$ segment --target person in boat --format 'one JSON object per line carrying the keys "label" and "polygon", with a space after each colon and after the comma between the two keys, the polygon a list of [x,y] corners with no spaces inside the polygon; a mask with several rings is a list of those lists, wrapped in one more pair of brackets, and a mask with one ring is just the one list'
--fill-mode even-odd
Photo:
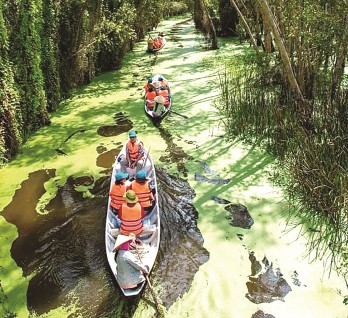
{"label": "person in boat", "polygon": [[111,209],[115,215],[117,215],[119,209],[122,204],[126,202],[124,196],[126,192],[126,181],[128,178],[128,173],[125,173],[121,171],[117,171],[115,177],[115,181],[111,188],[110,193],[109,191],[110,199],[110,205]]}
{"label": "person in boat", "polygon": [[128,234],[133,233],[136,235],[140,234],[143,230],[143,225],[142,221],[145,216],[145,211],[138,201],[138,197],[133,190],[127,190],[124,196],[126,202],[121,205],[118,211],[118,216],[121,222],[120,229],[120,233],[124,235],[130,235]]}
{"label": "person in boat", "polygon": [[144,147],[143,143],[137,138],[137,132],[133,130],[129,130],[129,141],[127,142],[126,149],[126,156],[122,158],[120,162],[121,166],[121,170],[125,173],[127,173],[127,167],[132,168],[130,169],[136,168],[136,172],[143,168],[144,161],[143,159],[145,154]]}
{"label": "person in boat", "polygon": [[147,83],[144,85],[145,95],[148,91],[149,93],[150,87],[154,89],[154,87],[152,83],[153,80],[152,77],[148,77],[148,80]]}
{"label": "person in boat", "polygon": [[164,106],[168,106],[170,102],[170,95],[168,91],[165,86],[160,86],[160,88],[159,95],[163,96],[165,99]]}
{"label": "person in boat", "polygon": [[156,103],[156,105],[153,111],[154,113],[159,115],[164,112],[165,112],[166,108],[164,104],[166,101],[166,100],[163,96],[159,95],[160,96],[156,96],[154,100]]}
{"label": "person in boat", "polygon": [[155,101],[154,100],[157,95],[155,87],[151,87],[153,86],[149,87],[149,91],[147,92],[145,96],[146,102],[146,106],[151,109],[154,107],[155,103]]}
{"label": "person in boat", "polygon": [[149,275],[149,266],[145,265],[141,261],[138,256],[138,246],[143,244],[140,240],[136,239],[135,235],[131,232],[129,236],[121,235],[123,234],[118,235],[114,248],[114,251],[116,251],[117,275],[117,279],[119,284],[121,288],[126,289],[137,289],[143,283],[145,279],[145,275]]}
{"label": "person in boat", "polygon": [[139,170],[136,174],[136,179],[132,181],[128,189],[133,190],[137,196],[138,197],[138,201],[140,204],[144,209],[146,214],[149,214],[152,210],[155,202],[155,198],[152,192],[154,188],[151,184],[151,182],[147,179],[145,170]]}
{"label": "person in boat", "polygon": [[159,84],[160,82],[160,86],[164,86],[165,88],[168,92],[170,95],[170,89],[168,84],[161,75],[160,77],[159,75],[158,80]]}

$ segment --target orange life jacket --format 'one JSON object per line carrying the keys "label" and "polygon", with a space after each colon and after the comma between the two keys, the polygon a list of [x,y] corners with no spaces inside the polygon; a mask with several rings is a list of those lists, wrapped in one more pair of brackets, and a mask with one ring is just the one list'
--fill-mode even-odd
{"label": "orange life jacket", "polygon": [[168,104],[169,106],[169,95],[168,90],[160,90],[159,93],[159,95],[163,96],[166,100],[163,104],[167,106]]}
{"label": "orange life jacket", "polygon": [[157,41],[159,45],[159,47],[161,47],[163,43],[163,38],[162,37],[158,37],[157,40]]}
{"label": "orange life jacket", "polygon": [[147,82],[144,86],[144,87],[146,94],[149,90],[149,85]]}
{"label": "orange life jacket", "polygon": [[158,82],[161,84],[159,85],[166,87],[167,87],[167,83],[163,80]]}
{"label": "orange life jacket", "polygon": [[130,235],[130,233],[134,233],[136,235],[140,234],[143,230],[142,218],[145,217],[143,216],[141,204],[137,203],[133,206],[128,206],[128,204],[123,202],[122,207],[119,216],[121,220],[121,225],[120,230],[121,234],[128,235]]}
{"label": "orange life jacket", "polygon": [[138,198],[138,202],[140,203],[143,208],[152,206],[152,201],[154,201],[154,197],[150,189],[149,182],[147,181],[143,183],[140,183],[135,180],[130,184],[130,189],[134,191],[136,194]]}
{"label": "orange life jacket", "polygon": [[110,204],[113,208],[118,209],[119,209],[122,204],[125,203],[125,200],[123,196],[125,194],[126,190],[126,185],[124,184],[113,184],[113,185],[109,194],[111,199]]}
{"label": "orange life jacket", "polygon": [[133,144],[130,139],[127,144],[127,148],[129,156],[129,157],[132,161],[136,161],[138,159],[140,152],[140,148],[142,144],[142,142],[137,139]]}
{"label": "orange life jacket", "polygon": [[157,37],[153,42],[153,48],[156,49],[160,48],[161,44],[158,39]]}
{"label": "orange life jacket", "polygon": [[154,104],[152,104],[149,102],[148,101],[148,100],[153,102],[155,97],[157,96],[156,91],[151,91],[153,92],[147,92],[146,95],[146,101],[147,101],[146,103],[147,107],[152,108],[154,107]]}

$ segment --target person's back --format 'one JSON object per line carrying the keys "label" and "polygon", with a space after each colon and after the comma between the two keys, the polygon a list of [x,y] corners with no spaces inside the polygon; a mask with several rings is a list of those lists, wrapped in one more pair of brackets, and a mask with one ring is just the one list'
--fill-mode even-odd
{"label": "person's back", "polygon": [[148,212],[152,209],[155,198],[154,197],[151,190],[150,183],[147,179],[146,176],[146,171],[144,170],[139,170],[136,174],[136,179],[132,181],[132,182],[129,188],[130,189],[134,191],[138,198],[138,201],[147,213]]}
{"label": "person's back", "polygon": [[122,204],[126,202],[124,198],[124,194],[126,193],[126,184],[125,184],[127,177],[128,179],[128,174],[121,172],[123,171],[118,171],[116,174],[115,179],[115,183],[113,184],[109,193],[110,197],[110,204],[114,213],[117,214],[119,209]]}
{"label": "person's back", "polygon": [[117,279],[119,283],[121,288],[127,289],[132,288],[136,288],[145,280],[144,273],[147,274],[149,273],[149,267],[145,265],[138,259],[136,249],[137,249],[135,236],[132,233],[128,236],[120,234],[117,238],[114,248],[117,254],[116,258],[117,266]]}
{"label": "person's back", "polygon": [[140,234],[143,230],[142,220],[145,216],[145,211],[138,202],[138,198],[133,190],[128,190],[125,195],[126,203],[122,204],[119,210],[118,215],[121,221],[121,225],[120,230],[121,234],[128,235],[133,232],[136,235]]}
{"label": "person's back", "polygon": [[151,87],[155,88],[154,87],[152,83],[152,81],[153,81],[151,77],[148,77],[148,78],[147,82],[144,86],[145,93],[149,92],[149,91]]}
{"label": "person's back", "polygon": [[146,102],[147,107],[152,108],[154,107],[154,100],[156,96],[157,96],[156,91],[152,86],[150,86],[148,91],[145,96]]}
{"label": "person's back", "polygon": [[165,98],[165,102],[163,104],[166,106],[168,106],[170,102],[169,95],[169,93],[167,89],[163,86],[160,87],[159,95],[163,96]]}

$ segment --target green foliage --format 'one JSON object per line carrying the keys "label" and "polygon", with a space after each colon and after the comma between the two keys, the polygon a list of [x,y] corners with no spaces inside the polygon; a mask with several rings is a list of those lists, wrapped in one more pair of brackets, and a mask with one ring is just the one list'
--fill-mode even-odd
{"label": "green foliage", "polygon": [[7,32],[4,21],[2,11],[2,6],[0,6],[0,37],[1,35],[0,44],[0,82],[0,166],[4,164],[8,159],[18,151],[21,141],[20,130],[19,132],[21,121],[21,113],[15,112],[19,105],[18,95],[14,83],[12,69],[9,62],[8,49],[8,43]]}
{"label": "green foliage", "polygon": [[[296,207],[296,212],[291,217],[291,222],[300,222],[304,232],[310,236],[309,250],[316,250],[315,256],[320,259],[329,259],[329,265],[338,269],[342,261],[342,253],[347,250],[348,212],[348,204],[346,196],[348,192],[348,120],[348,104],[347,81],[340,63],[331,63],[339,60],[343,53],[347,54],[343,24],[345,13],[342,3],[334,2],[329,6],[323,7],[313,1],[287,2],[270,1],[273,5],[286,46],[291,49],[289,53],[295,75],[306,101],[300,101],[293,93],[287,81],[278,55],[268,56],[268,64],[263,66],[250,61],[236,70],[236,64],[231,64],[220,80],[221,99],[216,105],[223,115],[226,128],[230,135],[262,146],[278,158],[279,169],[276,179],[283,187],[291,203]],[[294,5],[303,7],[298,11],[293,10]]]}
{"label": "green foliage", "polygon": [[143,1],[135,0],[128,1],[122,0],[63,0],[59,1],[49,0],[0,0],[1,22],[1,65],[1,78],[0,89],[1,115],[0,134],[0,162],[6,161],[18,152],[20,144],[30,134],[49,122],[48,112],[56,110],[62,98],[69,96],[75,88],[92,80],[96,73],[113,69],[119,66],[123,56],[133,46],[134,42],[144,38],[148,31],[158,24],[166,13],[177,12],[185,8],[183,0],[172,6],[170,1],[155,2],[148,0]]}

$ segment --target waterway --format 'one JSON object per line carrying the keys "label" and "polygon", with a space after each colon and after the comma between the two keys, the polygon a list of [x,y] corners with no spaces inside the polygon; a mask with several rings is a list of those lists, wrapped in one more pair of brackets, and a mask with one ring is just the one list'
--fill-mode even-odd
{"label": "waterway", "polygon": [[[300,229],[286,224],[289,208],[280,189],[270,182],[273,159],[258,149],[227,138],[220,115],[213,105],[218,95],[219,74],[223,73],[223,62],[251,49],[232,39],[220,40],[220,51],[207,50],[204,39],[194,28],[191,19],[169,19],[159,24],[158,31],[165,31],[168,43],[157,55],[145,53],[146,41],[136,44],[134,50],[127,55],[121,69],[100,75],[90,84],[78,90],[52,117],[52,124],[33,134],[16,158],[0,171],[0,258],[0,317],[155,317],[155,302],[148,286],[139,297],[124,298],[109,270],[104,251],[104,222],[112,164],[130,129],[135,129],[154,160],[159,187],[162,222],[160,251],[150,279],[159,301],[166,309],[165,317],[201,317],[238,318],[261,317],[346,318],[348,310],[343,301],[348,292],[343,279],[333,271],[329,276],[322,261],[315,260],[306,247],[306,237],[300,235]],[[173,98],[173,112],[158,125],[153,125],[143,110],[143,87],[149,75],[161,73],[170,81]]]}

